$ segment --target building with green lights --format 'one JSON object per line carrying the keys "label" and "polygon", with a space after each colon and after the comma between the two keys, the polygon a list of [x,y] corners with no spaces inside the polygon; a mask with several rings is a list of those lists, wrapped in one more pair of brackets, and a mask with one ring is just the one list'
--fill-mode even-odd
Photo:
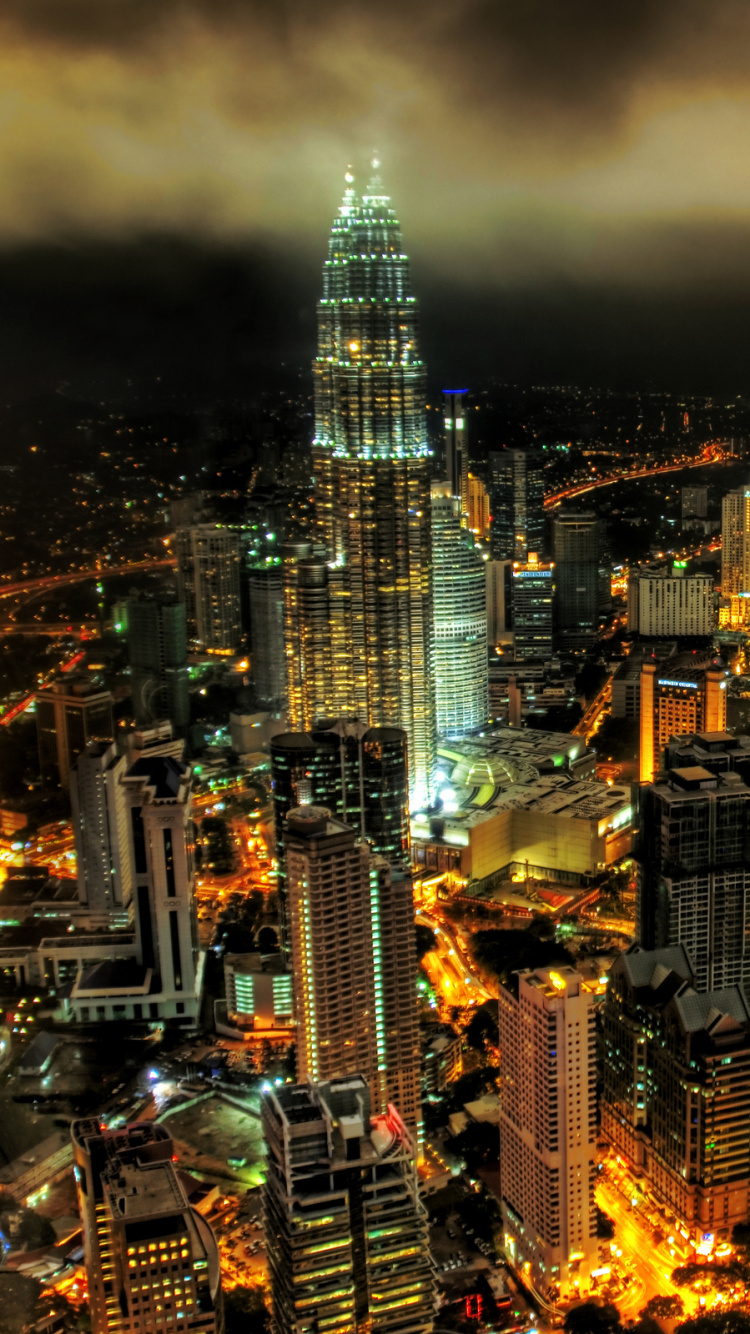
{"label": "building with green lights", "polygon": [[313,366],[315,394],[315,435],[313,444],[316,534],[320,549],[311,553],[313,560],[285,562],[285,624],[290,725],[296,730],[309,730],[320,716],[357,715],[373,726],[403,727],[409,737],[409,782],[412,801],[421,802],[433,792],[436,726],[429,449],[425,413],[426,381],[418,343],[417,312],[399,222],[376,173],[360,197],[348,173],[345,194],[332,229],[318,310],[318,351]]}
{"label": "building with green lights", "polygon": [[414,1160],[415,1147],[395,1106],[372,1117],[369,1087],[360,1075],[345,1078],[269,1089],[262,1103],[262,1122],[267,1151],[267,1175],[262,1193],[275,1334],[350,1334],[365,1329],[375,1334],[430,1334],[437,1309],[426,1211],[420,1200]]}
{"label": "building with green lights", "polygon": [[382,1114],[394,1102],[416,1141],[420,1117],[420,1053],[415,1000],[416,966],[412,888],[410,872],[391,866],[358,835],[357,830],[319,806],[305,805],[288,812],[285,833],[287,920],[297,1026],[297,1058],[299,1078],[315,1081],[360,1074],[367,1080],[373,1109]]}

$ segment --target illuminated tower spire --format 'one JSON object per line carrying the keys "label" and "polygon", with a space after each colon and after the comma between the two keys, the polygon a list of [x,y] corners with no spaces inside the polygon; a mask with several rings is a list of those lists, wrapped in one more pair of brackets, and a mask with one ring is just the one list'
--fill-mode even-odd
{"label": "illuminated tower spire", "polygon": [[404,254],[399,222],[377,174],[379,162],[373,159],[373,174],[360,198],[350,169],[347,173],[343,199],[333,224],[323,274],[323,294],[318,307],[318,350],[313,366],[315,390],[314,474],[317,530],[328,560],[330,640],[339,665],[321,685],[306,677],[296,709],[291,679],[301,658],[304,627],[300,625],[300,644],[287,643],[292,727],[304,730],[311,726],[312,700],[328,699],[335,714],[354,713],[371,726],[396,726],[406,730],[409,740],[409,778],[412,803],[421,803],[431,794],[436,749],[436,725],[431,533],[430,467],[425,408],[425,371],[418,349],[416,298],[411,293],[408,257]]}

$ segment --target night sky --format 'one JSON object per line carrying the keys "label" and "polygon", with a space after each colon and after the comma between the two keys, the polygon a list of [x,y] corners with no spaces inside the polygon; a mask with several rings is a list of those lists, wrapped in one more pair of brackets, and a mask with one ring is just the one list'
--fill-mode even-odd
{"label": "night sky", "polygon": [[281,361],[306,362],[314,350],[314,311],[327,235],[349,161],[361,179],[374,149],[399,215],[422,309],[423,345],[434,377],[479,384],[489,379],[750,394],[750,7],[742,0],[485,0],[414,0],[340,4],[317,0],[204,0],[0,0],[0,393],[16,398],[62,381],[106,383],[154,372],[221,395],[255,382]]}

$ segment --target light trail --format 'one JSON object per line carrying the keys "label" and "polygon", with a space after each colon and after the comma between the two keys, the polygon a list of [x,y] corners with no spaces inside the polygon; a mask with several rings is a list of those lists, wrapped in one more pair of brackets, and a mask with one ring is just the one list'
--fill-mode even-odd
{"label": "light trail", "polygon": [[681,462],[626,472],[621,472],[581,483],[547,496],[544,501],[544,509],[553,508],[565,500],[606,486],[672,472],[684,471],[722,463],[738,461],[734,455],[721,455],[717,456],[690,462]]}

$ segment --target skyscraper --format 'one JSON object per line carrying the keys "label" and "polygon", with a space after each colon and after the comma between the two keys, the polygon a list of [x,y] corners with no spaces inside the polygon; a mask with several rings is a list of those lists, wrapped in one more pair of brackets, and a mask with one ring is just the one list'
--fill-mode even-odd
{"label": "skyscraper", "polygon": [[[353,712],[374,726],[403,726],[409,737],[410,794],[417,804],[429,796],[433,783],[436,745],[429,448],[425,416],[425,370],[418,351],[416,300],[410,289],[408,260],[403,250],[399,223],[376,175],[360,199],[348,174],[344,198],[332,230],[318,311],[318,354],[313,367],[315,391],[314,475],[317,527],[324,554],[314,569],[303,562],[284,562],[289,591],[285,591],[290,722],[296,730],[310,728],[322,703],[327,716]],[[305,619],[308,614],[330,627],[316,657],[314,635]],[[309,666],[301,677],[298,665],[303,657]]]}
{"label": "skyscraper", "polygon": [[648,660],[642,663],[640,675],[640,749],[639,776],[641,782],[651,782],[660,768],[662,753],[670,738],[697,732],[725,733],[726,725],[727,674],[723,666],[715,665],[710,658],[698,659],[693,655],[687,654],[660,665]]}
{"label": "skyscraper", "polygon": [[553,564],[539,561],[536,553],[531,552],[527,561],[513,563],[512,586],[512,596],[514,647],[515,659],[551,658],[553,650],[553,620],[555,585]]}
{"label": "skyscraper", "polygon": [[571,968],[524,970],[513,975],[511,985],[499,988],[499,1044],[501,1055],[500,1179],[505,1240],[513,1264],[521,1269],[528,1264],[533,1285],[548,1297],[584,1295],[598,1254],[595,1198],[596,1154],[596,989]]}
{"label": "skyscraper", "polygon": [[556,588],[555,615],[557,647],[563,651],[576,652],[586,648],[595,641],[602,606],[602,583],[601,564],[603,559],[604,525],[592,512],[582,513],[558,511],[553,520],[553,553],[556,570]]}
{"label": "skyscraper", "polygon": [[309,1329],[349,1334],[366,1329],[375,1334],[431,1334],[436,1304],[425,1208],[419,1198],[412,1140],[395,1106],[371,1117],[371,1100],[366,1081],[355,1075],[346,1079],[273,1088],[263,1098],[261,1115],[267,1151],[267,1167],[263,1197],[275,1334],[298,1334]]}
{"label": "skyscraper", "polygon": [[178,586],[185,605],[188,635],[201,647],[211,651],[230,653],[238,649],[242,636],[240,593],[240,534],[238,530],[218,524],[202,523],[188,528],[178,529],[176,535],[176,550],[178,565]]}
{"label": "skyscraper", "polygon": [[147,1121],[115,1130],[104,1130],[97,1118],[74,1121],[71,1130],[78,1201],[83,1234],[92,1334],[193,1333],[220,1334],[224,1327],[219,1250],[210,1227],[197,1211],[190,1207],[173,1160],[174,1145],[166,1127]]}
{"label": "skyscraper", "polygon": [[721,590],[723,598],[750,591],[750,487],[741,487],[724,496],[722,502],[722,545]]}
{"label": "skyscraper", "polygon": [[114,743],[91,742],[78,757],[72,770],[70,790],[72,822],[75,842],[78,892],[79,901],[93,912],[111,919],[126,918],[132,894],[132,874],[127,803],[121,781],[127,766],[125,756],[118,757]]}
{"label": "skyscraper", "polygon": [[493,452],[489,455],[489,475],[488,480],[491,514],[490,543],[493,560],[526,560],[529,550],[541,554],[545,552],[543,458],[541,450],[516,448]]}
{"label": "skyscraper", "polygon": [[111,742],[114,736],[112,697],[109,691],[99,689],[83,674],[62,676],[36,694],[35,711],[41,775],[44,783],[59,783],[64,790],[69,789],[71,767],[90,741]]}
{"label": "skyscraper", "polygon": [[694,1244],[730,1239],[734,1225],[746,1220],[750,1198],[750,1166],[746,1149],[750,1135],[750,1013],[746,999],[737,985],[696,994],[690,960],[682,945],[646,951],[634,945],[616,959],[610,971],[602,1018],[604,1049],[601,1129],[616,1151],[647,1176],[651,1189],[690,1230]]}
{"label": "skyscraper", "polygon": [[670,767],[658,781],[640,788],[640,820],[637,846],[637,928],[639,944],[650,950],[682,944],[690,956],[696,989],[702,992],[740,985],[750,996],[750,870],[747,863],[750,846],[750,790],[741,773],[731,768],[734,738],[711,733],[671,744],[666,754]]}
{"label": "skyscraper", "polygon": [[358,836],[358,831],[323,808],[307,805],[291,810],[286,820],[285,845],[289,930],[298,1037],[298,1069],[300,1077],[316,1081],[360,1073],[367,1079],[374,1110],[384,1112],[389,1102],[395,1103],[415,1140],[420,1118],[420,1066],[415,983],[416,965],[411,877],[404,868],[391,867]]}
{"label": "skyscraper", "polygon": [[128,810],[133,881],[134,946],[119,955],[113,951],[105,960],[78,973],[69,1001],[77,1022],[119,1020],[170,1020],[179,1025],[194,1022],[200,1010],[204,958],[198,946],[190,815],[191,773],[189,766],[172,756],[150,754],[138,759],[122,778]]}
{"label": "skyscraper", "polygon": [[432,486],[432,527],[437,723],[439,736],[460,737],[485,724],[489,714],[486,591],[485,562],[475,553],[472,534],[461,526],[458,499],[450,494],[448,482],[434,482]]}
{"label": "skyscraper", "polygon": [[252,679],[257,702],[264,707],[278,709],[283,705],[286,693],[286,672],[284,650],[283,583],[281,557],[272,562],[267,560],[250,566],[247,573],[251,650]]}
{"label": "skyscraper", "polygon": [[475,536],[485,541],[489,540],[490,530],[490,500],[488,491],[483,481],[470,473],[468,478],[469,500],[468,527]]}
{"label": "skyscraper", "polygon": [[142,593],[130,598],[127,605],[127,634],[128,656],[132,677],[132,694],[135,719],[138,724],[147,725],[161,719],[169,719],[176,731],[184,732],[189,722],[190,712],[185,604],[176,599],[163,596],[156,598]]}
{"label": "skyscraper", "polygon": [[467,437],[466,410],[464,399],[467,389],[443,390],[445,443],[445,474],[449,487],[449,494],[460,501],[459,520],[463,527],[467,524],[469,509],[468,441]]}

